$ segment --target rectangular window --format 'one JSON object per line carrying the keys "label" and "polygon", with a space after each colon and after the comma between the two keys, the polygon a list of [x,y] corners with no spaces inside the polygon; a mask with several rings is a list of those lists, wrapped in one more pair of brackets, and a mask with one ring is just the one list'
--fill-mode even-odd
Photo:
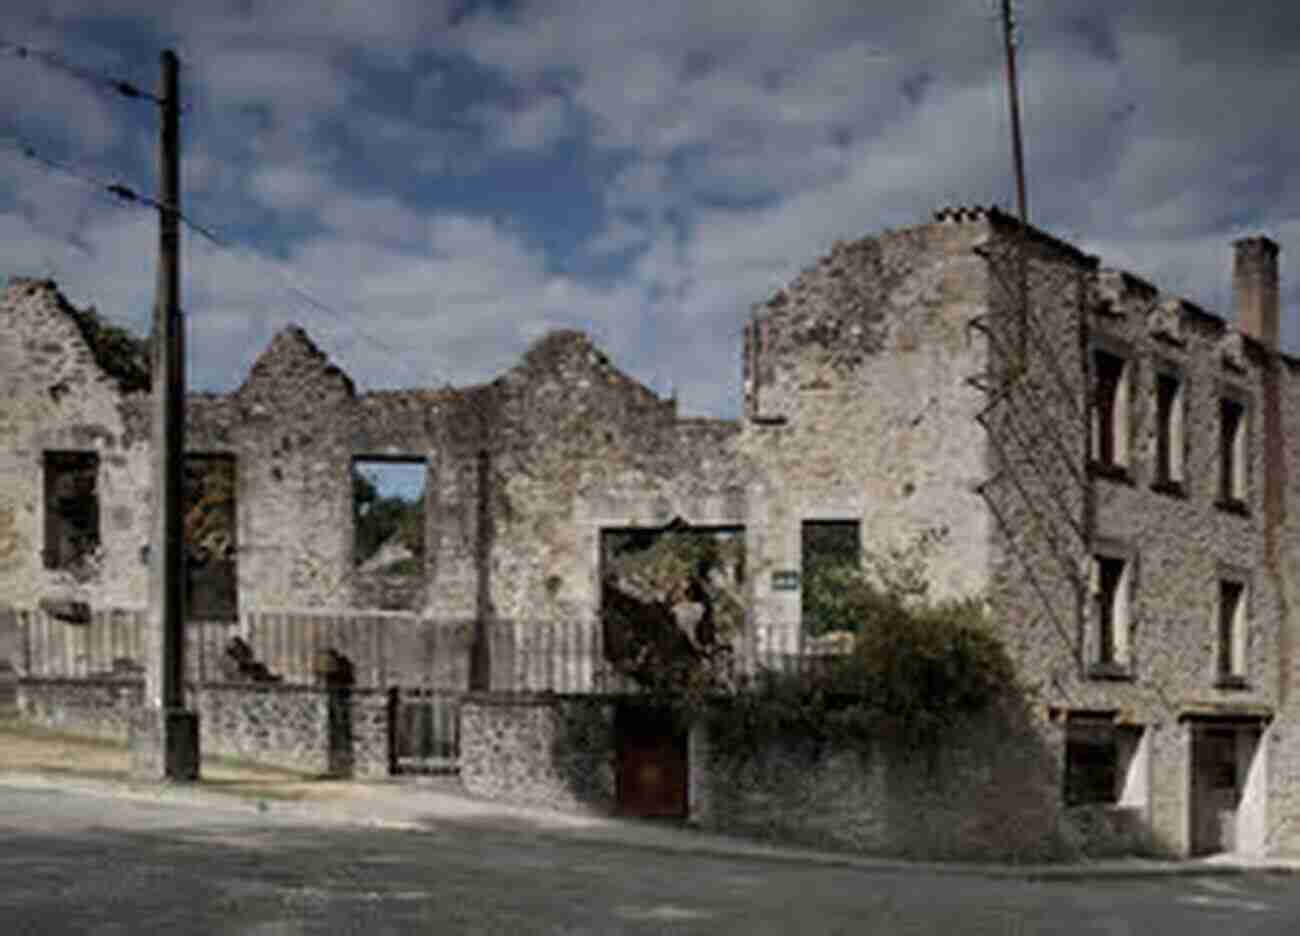
{"label": "rectangular window", "polygon": [[48,569],[78,570],[88,562],[100,545],[100,526],[97,481],[99,460],[96,452],[49,451],[44,453],[45,536],[44,563]]}
{"label": "rectangular window", "polygon": [[1093,610],[1095,642],[1094,662],[1102,668],[1125,668],[1128,664],[1129,584],[1128,578],[1129,562],[1122,558],[1102,555],[1094,557],[1093,570]]}
{"label": "rectangular window", "polygon": [[1117,803],[1118,798],[1120,767],[1115,727],[1112,720],[1071,717],[1067,723],[1066,740],[1065,801],[1068,806]]}
{"label": "rectangular window", "polygon": [[237,620],[237,484],[235,456],[220,454],[186,454],[184,464],[184,538],[186,553],[186,584],[188,614],[195,620]]}
{"label": "rectangular window", "polygon": [[1114,469],[1127,468],[1129,460],[1129,440],[1128,425],[1129,403],[1129,366],[1123,357],[1101,350],[1093,350],[1094,407],[1092,431],[1092,460],[1101,467]]}
{"label": "rectangular window", "polygon": [[1069,716],[1066,726],[1065,800],[1067,806],[1098,805],[1144,806],[1149,800],[1149,774],[1146,768],[1147,755],[1143,747],[1144,728],[1137,726],[1116,724],[1113,715],[1081,714]]}
{"label": "rectangular window", "polygon": [[1220,422],[1219,455],[1220,481],[1219,490],[1220,502],[1226,506],[1242,506],[1246,498],[1246,430],[1245,407],[1240,401],[1225,397],[1220,400]]}
{"label": "rectangular window", "polygon": [[838,632],[857,632],[860,622],[845,618],[843,602],[837,600],[844,588],[836,583],[836,578],[859,572],[862,562],[861,530],[859,520],[819,520],[803,522],[801,529],[801,613],[804,636],[815,637]]}
{"label": "rectangular window", "polygon": [[1169,373],[1159,373],[1156,379],[1156,417],[1157,421],[1156,472],[1156,484],[1168,487],[1180,486],[1184,480],[1183,394],[1181,381],[1176,375]]}
{"label": "rectangular window", "polygon": [[419,577],[424,571],[425,516],[424,509],[428,465],[422,457],[378,457],[354,459],[352,466],[354,537],[353,548],[354,564],[359,572],[387,576]]}
{"label": "rectangular window", "polygon": [[1220,683],[1239,683],[1245,680],[1246,623],[1246,587],[1243,581],[1220,579],[1217,606],[1217,673]]}

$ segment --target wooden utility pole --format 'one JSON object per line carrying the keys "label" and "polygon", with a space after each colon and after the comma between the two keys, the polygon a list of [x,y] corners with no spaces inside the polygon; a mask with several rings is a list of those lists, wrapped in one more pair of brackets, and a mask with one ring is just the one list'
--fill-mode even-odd
{"label": "wooden utility pole", "polygon": [[1026,192],[1024,172],[1015,54],[1014,27],[1010,0],[1001,0],[1001,7],[1007,68],[1008,96],[1010,112],[1014,167],[1017,188],[1018,214],[1023,225],[1028,223]]}
{"label": "wooden utility pole", "polygon": [[198,716],[184,708],[185,593],[182,501],[183,493],[185,406],[185,341],[180,299],[180,205],[178,59],[169,49],[161,55],[161,126],[160,139],[159,248],[156,301],[153,320],[152,427],[153,458],[153,516],[150,555],[145,705],[132,725],[131,748],[133,773],[154,779],[183,780],[197,779],[199,767]]}

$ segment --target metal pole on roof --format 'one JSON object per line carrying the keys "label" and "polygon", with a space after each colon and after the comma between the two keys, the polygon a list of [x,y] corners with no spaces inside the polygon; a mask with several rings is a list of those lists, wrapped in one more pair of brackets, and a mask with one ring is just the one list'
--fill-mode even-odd
{"label": "metal pole on roof", "polygon": [[1017,188],[1018,214],[1022,224],[1028,224],[1027,202],[1023,158],[1016,65],[1014,31],[1015,27],[1011,6],[1011,0],[1001,0],[1001,8],[1007,69],[1008,96],[1010,112],[1014,167]]}

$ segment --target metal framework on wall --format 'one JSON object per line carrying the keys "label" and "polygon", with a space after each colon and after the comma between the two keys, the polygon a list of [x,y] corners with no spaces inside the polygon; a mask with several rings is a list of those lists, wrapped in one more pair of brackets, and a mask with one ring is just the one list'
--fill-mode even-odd
{"label": "metal framework on wall", "polygon": [[[1087,377],[1082,364],[1063,362],[1030,306],[1026,227],[1019,225],[1013,238],[976,250],[986,260],[992,279],[1005,298],[1011,315],[994,311],[973,320],[970,327],[986,338],[991,366],[987,372],[970,377],[967,382],[986,396],[986,403],[976,417],[997,455],[997,470],[975,489],[988,506],[1008,547],[1039,600],[1041,611],[1068,648],[1081,673],[1086,663],[1084,646],[1088,580],[1084,565],[1092,543],[1094,492],[1086,464],[1086,452],[1072,452],[1067,439],[1076,431],[1089,432],[1092,402],[1086,388],[1072,385],[1069,374]],[[1066,582],[1073,598],[1072,621],[1064,615],[1026,541],[1032,536],[1046,545],[1060,578]],[[1085,288],[1080,281],[1077,317],[1080,353],[1086,346]],[[1011,514],[1016,509],[1030,520],[1026,526],[1013,522]]]}

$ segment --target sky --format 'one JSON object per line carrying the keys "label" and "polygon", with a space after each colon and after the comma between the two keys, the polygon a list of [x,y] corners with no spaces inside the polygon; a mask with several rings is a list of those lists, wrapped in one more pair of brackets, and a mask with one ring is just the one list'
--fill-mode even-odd
{"label": "sky", "polygon": [[[161,50],[172,47],[181,58],[183,214],[220,241],[184,230],[183,304],[188,317],[190,389],[233,391],[276,330],[298,322],[363,389],[477,383],[503,372],[548,329],[581,328],[623,369],[662,395],[676,394],[683,415],[738,416],[741,331],[751,309],[840,241],[926,221],[944,205],[1014,205],[1001,27],[995,0],[331,0],[27,0],[0,11],[0,152],[0,275],[53,277],[71,300],[144,335],[156,281],[157,213],[105,194],[107,181],[156,195],[157,106],[73,74],[79,70],[156,91]],[[1300,72],[1300,5],[1266,0],[1053,1],[1016,3],[1029,209],[1033,224],[1229,318],[1232,239],[1263,232],[1281,244],[1283,346],[1300,353],[1300,217],[1300,125],[1293,106]],[[23,146],[76,175],[29,158]],[[47,54],[19,56],[15,44]]]}

